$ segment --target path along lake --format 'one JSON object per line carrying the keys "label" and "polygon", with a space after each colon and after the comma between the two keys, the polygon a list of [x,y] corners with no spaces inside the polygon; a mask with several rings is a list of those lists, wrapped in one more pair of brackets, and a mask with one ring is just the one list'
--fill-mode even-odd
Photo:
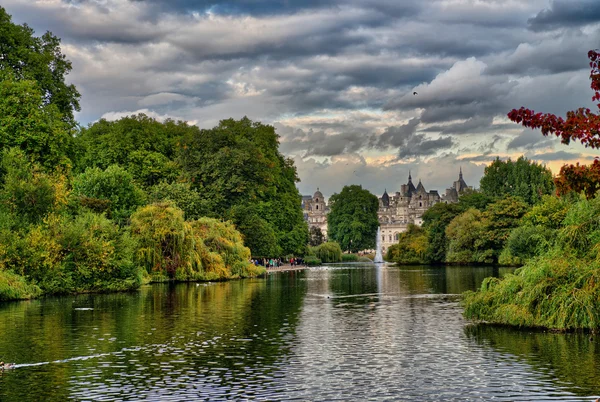
{"label": "path along lake", "polygon": [[16,362],[17,368],[0,373],[0,401],[129,400],[185,401],[202,400],[274,400],[323,401],[407,400],[430,401],[469,400],[573,400],[592,401],[600,396],[600,339],[584,334],[558,334],[473,325],[463,319],[457,297],[463,291],[477,288],[485,277],[501,275],[511,270],[485,267],[404,267],[351,264],[313,268],[302,271],[273,273],[264,278],[205,284],[149,285],[134,293],[61,297],[0,304],[0,360]]}

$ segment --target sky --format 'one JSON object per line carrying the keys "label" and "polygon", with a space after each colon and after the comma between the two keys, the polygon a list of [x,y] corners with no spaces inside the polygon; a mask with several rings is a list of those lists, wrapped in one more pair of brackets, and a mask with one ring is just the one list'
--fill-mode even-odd
{"label": "sky", "polygon": [[415,184],[421,179],[426,189],[444,192],[457,178],[460,167],[468,184],[477,187],[486,165],[498,157],[515,159],[522,155],[550,167],[556,174],[563,163],[589,162],[599,153],[576,144],[566,145],[508,121],[506,113],[523,105],[536,111],[561,114],[579,107],[594,108],[589,78],[588,50],[600,48],[600,0],[244,0],[2,0],[2,5],[18,24],[27,23],[40,35],[48,30],[62,39],[62,50],[74,67],[68,78],[82,94],[81,111],[75,116],[82,125],[139,113],[162,119],[183,119],[202,128],[213,128],[221,119],[246,117],[274,126],[280,137],[280,152],[294,160],[301,181],[297,185],[302,194],[313,194],[318,187],[327,198],[345,185],[358,184],[378,195],[399,191],[410,171]]}

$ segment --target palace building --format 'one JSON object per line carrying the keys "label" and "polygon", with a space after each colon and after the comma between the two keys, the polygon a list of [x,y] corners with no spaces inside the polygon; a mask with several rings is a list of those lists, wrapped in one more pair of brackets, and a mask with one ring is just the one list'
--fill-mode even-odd
{"label": "palace building", "polygon": [[[415,188],[409,171],[408,182],[402,185],[399,192],[389,195],[386,189],[379,199],[378,217],[380,222],[382,241],[382,253],[386,251],[388,247],[398,241],[399,234],[406,231],[409,224],[421,225],[423,213],[432,206],[439,202],[450,203],[456,203],[463,192],[468,189],[473,189],[464,182],[461,168],[458,180],[453,182],[453,186],[447,189],[444,195],[440,196],[437,190],[427,191],[420,180]],[[302,203],[305,218],[310,228],[315,226],[320,228],[326,238],[327,236],[327,216],[329,209],[321,192],[317,189],[313,196],[303,196]]]}

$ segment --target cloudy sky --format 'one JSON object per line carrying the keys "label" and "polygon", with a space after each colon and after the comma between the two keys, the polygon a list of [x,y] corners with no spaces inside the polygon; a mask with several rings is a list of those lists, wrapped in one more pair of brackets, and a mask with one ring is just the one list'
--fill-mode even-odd
{"label": "cloudy sky", "polygon": [[398,191],[411,170],[414,181],[421,179],[427,189],[443,190],[453,183],[461,166],[467,183],[477,187],[485,166],[497,156],[518,158],[519,154],[546,164],[556,172],[564,162],[589,161],[599,153],[576,145],[566,146],[510,122],[505,115],[510,109],[525,106],[541,111],[559,113],[582,106],[592,107],[587,50],[600,47],[600,0],[196,0],[2,0],[2,4],[18,23],[27,22],[39,35],[48,29],[61,38],[63,51],[74,64],[69,79],[82,92],[82,111],[76,116],[82,124],[142,112],[155,117],[183,119],[208,129],[222,119],[247,117],[274,125],[281,137],[281,152],[294,159],[302,182],[298,184],[302,194],[312,194],[318,186],[327,197],[347,184],[359,184],[376,194]]}

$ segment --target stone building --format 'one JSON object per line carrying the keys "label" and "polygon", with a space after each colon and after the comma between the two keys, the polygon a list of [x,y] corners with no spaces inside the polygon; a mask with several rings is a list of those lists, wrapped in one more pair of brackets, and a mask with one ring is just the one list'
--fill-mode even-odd
{"label": "stone building", "polygon": [[[381,229],[381,235],[382,253],[386,252],[387,248],[398,241],[400,233],[405,232],[409,224],[421,225],[424,212],[432,206],[439,202],[450,203],[457,203],[460,195],[467,189],[473,189],[463,180],[462,169],[460,169],[458,180],[453,182],[452,188],[447,189],[444,195],[440,196],[437,190],[427,191],[420,180],[415,188],[409,171],[408,182],[402,185],[399,191],[391,195],[385,190],[379,201],[378,217]],[[315,226],[320,228],[325,236],[327,235],[327,216],[329,209],[321,192],[318,190],[313,196],[304,196],[302,203],[305,217],[310,227]]]}
{"label": "stone building", "polygon": [[317,190],[312,197],[310,196],[302,196],[302,208],[304,213],[304,217],[307,222],[309,227],[316,227],[320,228],[325,238],[327,238],[327,215],[329,212],[329,208],[326,203],[323,195],[317,187]]}

